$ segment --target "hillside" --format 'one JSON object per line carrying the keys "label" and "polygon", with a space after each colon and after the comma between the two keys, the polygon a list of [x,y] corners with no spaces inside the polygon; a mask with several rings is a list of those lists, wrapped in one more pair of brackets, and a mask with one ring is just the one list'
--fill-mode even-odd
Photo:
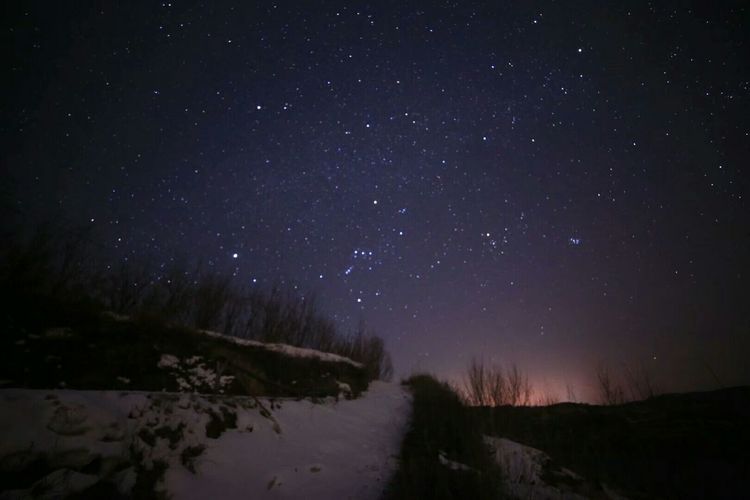
{"label": "hillside", "polygon": [[341,356],[279,344],[266,344],[238,339],[214,333],[173,326],[147,318],[133,320],[97,309],[81,307],[64,311],[57,308],[46,311],[40,307],[35,317],[25,317],[23,325],[11,324],[0,338],[0,387],[18,387],[44,389],[57,388],[96,390],[128,390],[212,393],[234,395],[316,397],[337,396],[343,383],[352,397],[367,389],[368,377],[360,364]]}
{"label": "hillside", "polygon": [[410,396],[405,388],[375,380],[388,377],[392,367],[382,339],[361,327],[346,333],[317,309],[313,298],[276,290],[248,290],[219,275],[206,271],[166,271],[166,275],[135,280],[132,268],[89,270],[87,260],[45,233],[37,238],[0,251],[0,409],[0,498],[379,498],[390,480],[410,413]]}
{"label": "hillside", "polygon": [[0,498],[248,498],[379,498],[393,469],[410,410],[409,395],[401,386],[369,381],[364,366],[343,356],[289,345],[234,338],[213,332],[174,326],[146,317],[133,319],[79,304],[69,308],[47,307],[40,303],[36,315],[7,313],[9,325],[0,339],[0,430]]}
{"label": "hillside", "polygon": [[[505,451],[533,456],[540,453],[527,447],[532,447],[545,453],[542,473],[567,468],[580,474],[594,484],[613,488],[630,498],[737,498],[745,496],[750,489],[750,464],[747,451],[750,447],[750,386],[706,392],[662,395],[647,400],[614,406],[600,406],[566,403],[543,407],[517,407],[473,408],[474,412],[489,435],[512,440],[527,446],[505,444]],[[558,482],[578,483],[576,479],[558,477]],[[589,495],[598,493],[589,488]]]}
{"label": "hillside", "polygon": [[342,355],[280,343],[266,343],[173,324],[146,314],[128,317],[105,311],[100,304],[84,301],[23,301],[24,307],[15,309],[4,302],[5,329],[0,341],[0,498],[179,498],[438,498],[556,497],[565,498],[733,498],[750,488],[746,451],[750,443],[750,388],[661,396],[615,407],[564,403],[545,407],[467,407],[451,387],[428,376],[412,376],[404,386],[373,382],[364,365]]}

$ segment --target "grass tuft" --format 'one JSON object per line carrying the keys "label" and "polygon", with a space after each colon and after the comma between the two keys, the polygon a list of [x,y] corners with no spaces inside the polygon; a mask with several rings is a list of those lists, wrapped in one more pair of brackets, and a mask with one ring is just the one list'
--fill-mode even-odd
{"label": "grass tuft", "polygon": [[[388,487],[385,497],[389,499],[409,499],[420,498],[443,499],[492,499],[501,497],[501,479],[499,470],[482,440],[482,436],[472,414],[462,403],[459,397],[448,384],[443,383],[428,375],[415,375],[405,382],[413,391],[413,413],[410,428],[402,444],[399,468]],[[445,463],[446,459],[467,467],[463,468],[452,468]]]}

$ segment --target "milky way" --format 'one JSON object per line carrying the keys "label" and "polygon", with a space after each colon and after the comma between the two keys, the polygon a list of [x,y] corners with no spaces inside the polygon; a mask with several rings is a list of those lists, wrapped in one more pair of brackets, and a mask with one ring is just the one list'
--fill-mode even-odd
{"label": "milky way", "polygon": [[462,2],[407,2],[274,4],[175,2],[80,7],[76,4],[13,6],[2,23],[8,48],[2,124],[5,194],[14,210],[34,221],[52,216],[94,227],[110,260],[148,259],[160,264],[179,259],[200,259],[246,284],[265,288],[275,283],[317,295],[318,302],[346,328],[363,320],[386,339],[399,374],[428,369],[448,378],[459,374],[472,356],[524,366],[539,384],[584,386],[596,363],[649,364],[668,388],[750,382],[743,354],[750,352],[750,314],[746,305],[748,254],[747,160],[750,152],[750,78],[746,5],[738,0],[705,10],[680,2],[520,2],[502,6]]}

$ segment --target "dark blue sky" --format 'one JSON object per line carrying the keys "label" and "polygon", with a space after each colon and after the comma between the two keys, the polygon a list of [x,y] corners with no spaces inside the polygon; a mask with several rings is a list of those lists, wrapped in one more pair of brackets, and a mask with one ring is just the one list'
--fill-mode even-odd
{"label": "dark blue sky", "polygon": [[712,370],[723,384],[749,383],[750,321],[746,300],[749,249],[747,160],[750,147],[748,10],[743,2],[721,2],[708,10],[686,2],[511,2],[504,6],[467,2],[318,2],[316,8],[298,3],[178,2],[6,6],[3,29],[6,54],[2,132],[7,198],[29,223],[51,217],[95,228],[108,259],[147,259],[157,263],[199,258],[258,287],[278,282],[317,294],[320,304],[347,326],[363,319],[386,339],[399,374],[425,368],[447,377],[459,374],[473,355],[525,367],[537,383],[555,390],[570,382],[584,394],[596,363],[648,365],[665,387],[681,389],[715,384]]}

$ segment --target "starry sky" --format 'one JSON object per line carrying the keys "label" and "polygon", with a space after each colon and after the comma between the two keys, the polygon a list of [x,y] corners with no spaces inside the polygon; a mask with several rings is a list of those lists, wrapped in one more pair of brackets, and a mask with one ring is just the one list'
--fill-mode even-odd
{"label": "starry sky", "polygon": [[523,367],[536,385],[555,391],[569,383],[585,398],[596,364],[649,366],[664,389],[680,390],[750,382],[750,316],[747,294],[750,246],[747,163],[750,151],[749,10],[745,2],[519,2],[175,2],[24,3],[6,6],[2,22],[5,63],[2,119],[4,198],[31,222],[51,217],[94,228],[109,259],[147,259],[162,265],[181,258],[200,259],[244,284],[261,287],[277,283],[311,294],[345,328],[362,320],[386,339],[399,376],[425,369],[447,378],[460,376],[472,356]]}

